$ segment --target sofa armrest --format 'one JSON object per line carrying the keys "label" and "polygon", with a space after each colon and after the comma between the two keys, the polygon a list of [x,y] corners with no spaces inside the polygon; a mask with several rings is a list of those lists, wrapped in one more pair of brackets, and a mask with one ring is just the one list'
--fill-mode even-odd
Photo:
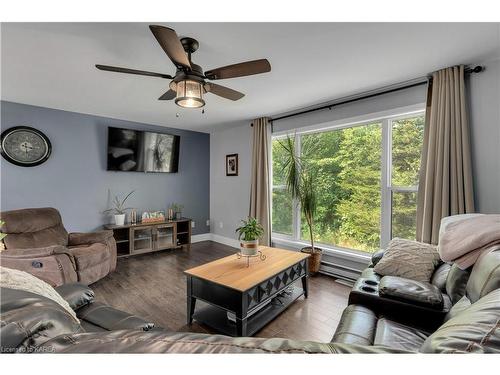
{"label": "sofa armrest", "polygon": [[56,254],[60,254],[67,253],[67,248],[59,245],[43,247],[38,248],[16,249],[7,249],[1,252],[1,258],[10,258],[23,259],[39,257],[45,257],[52,256]]}
{"label": "sofa armrest", "polygon": [[332,343],[339,344],[372,345],[374,341],[378,318],[374,312],[364,306],[351,304],[345,308],[343,312],[335,333],[331,341]]}
{"label": "sofa armrest", "polygon": [[421,282],[405,278],[393,276],[384,276],[381,280],[379,286],[379,295],[382,297],[418,305],[435,310],[443,310],[444,300],[441,291],[435,286],[429,283]]}
{"label": "sofa armrest", "polygon": [[68,239],[68,243],[70,246],[87,245],[95,243],[100,243],[107,244],[107,242],[113,238],[113,231],[109,230],[104,230],[106,231],[102,231],[87,233],[81,233],[77,232],[73,233],[69,233]]}
{"label": "sofa armrest", "polygon": [[393,348],[386,346],[374,346],[364,345],[350,344],[334,343],[329,344],[331,349],[334,354],[416,354],[416,352],[401,349]]}
{"label": "sofa armrest", "polygon": [[69,283],[71,284],[66,284],[56,287],[55,290],[60,294],[62,298],[66,300],[70,306],[75,311],[84,306],[87,305],[93,301],[95,295],[92,289],[85,285],[80,283]]}
{"label": "sofa armrest", "polygon": [[146,331],[150,330],[154,327],[154,323],[145,320],[136,316],[114,308],[99,302],[95,302],[84,306],[76,311],[79,319],[86,320],[94,325],[110,331],[127,329],[132,330],[141,330]]}
{"label": "sofa armrest", "polygon": [[381,260],[385,252],[385,248],[374,253],[371,258],[371,265],[369,266],[373,267]]}
{"label": "sofa armrest", "polygon": [[380,346],[370,346],[339,344],[334,343],[328,344],[309,341],[301,341],[277,338],[233,337],[186,332],[170,332],[162,330],[143,332],[135,330],[121,330],[123,331],[70,334],[60,335],[44,343],[41,348],[47,347],[56,353],[137,353],[214,354],[245,353],[268,354],[299,354],[366,353],[402,353],[409,354],[413,352]]}

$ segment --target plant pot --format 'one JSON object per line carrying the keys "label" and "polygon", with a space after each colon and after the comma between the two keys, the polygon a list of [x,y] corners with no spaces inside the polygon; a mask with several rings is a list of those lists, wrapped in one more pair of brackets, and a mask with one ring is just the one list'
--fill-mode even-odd
{"label": "plant pot", "polygon": [[257,255],[258,251],[258,240],[249,241],[241,240],[240,241],[240,250],[242,255],[253,256],[253,255]]}
{"label": "plant pot", "polygon": [[175,218],[176,220],[180,220],[182,217],[182,213],[180,212],[176,212],[175,214]]}
{"label": "plant pot", "polygon": [[311,255],[308,259],[308,267],[309,273],[310,275],[314,275],[318,273],[320,268],[321,261],[322,255],[322,249],[315,247],[313,252],[311,247],[305,247],[301,249],[301,252],[306,253]]}
{"label": "plant pot", "polygon": [[125,224],[125,214],[120,214],[118,215],[114,215],[115,223],[115,224],[120,226]]}

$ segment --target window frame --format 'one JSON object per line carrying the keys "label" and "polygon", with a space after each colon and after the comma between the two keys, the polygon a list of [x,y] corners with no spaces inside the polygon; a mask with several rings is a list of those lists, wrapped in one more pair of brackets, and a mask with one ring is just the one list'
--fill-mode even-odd
{"label": "window frame", "polygon": [[[381,248],[385,248],[392,237],[392,193],[397,192],[418,192],[418,186],[392,186],[392,123],[398,120],[422,115],[425,116],[425,102],[413,105],[354,117],[346,119],[333,121],[295,129],[276,132],[272,134],[269,154],[271,158],[270,164],[271,198],[274,189],[278,187],[273,185],[272,144],[274,140],[283,138],[290,134],[297,134],[296,153],[300,154],[300,142],[302,135],[331,131],[366,125],[376,122],[381,123],[382,139],[381,162],[382,167],[381,174],[381,201],[380,244]],[[292,235],[272,232],[271,237],[273,243],[281,244],[292,247],[299,247],[306,246],[308,242],[300,239],[301,218],[299,202],[293,201],[292,206]],[[328,254],[367,259],[371,257],[371,254],[360,250],[342,247],[337,245],[318,243],[317,244]],[[272,197],[270,206],[271,224],[272,222]]]}

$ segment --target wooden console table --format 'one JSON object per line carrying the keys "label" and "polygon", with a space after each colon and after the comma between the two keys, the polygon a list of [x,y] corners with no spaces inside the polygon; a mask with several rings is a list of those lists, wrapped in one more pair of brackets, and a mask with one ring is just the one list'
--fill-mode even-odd
{"label": "wooden console table", "polygon": [[104,225],[104,229],[112,230],[117,246],[117,251],[118,257],[123,257],[169,249],[191,244],[191,219],[187,218],[180,218],[182,219],[152,223],[147,223],[127,224],[119,226],[117,225]]}

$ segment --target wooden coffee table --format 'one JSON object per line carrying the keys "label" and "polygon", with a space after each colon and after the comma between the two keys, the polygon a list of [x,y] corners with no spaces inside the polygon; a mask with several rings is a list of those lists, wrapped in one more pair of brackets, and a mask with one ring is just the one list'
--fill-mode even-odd
{"label": "wooden coffee table", "polygon": [[[262,328],[283,311],[302,295],[307,299],[308,285],[308,254],[275,248],[260,246],[259,250],[267,257],[263,261],[258,258],[251,258],[248,267],[246,259],[241,259],[235,254],[217,260],[185,271],[187,278],[187,323],[191,324],[193,319],[207,325],[224,334],[234,336],[251,336]],[[209,304],[195,313],[196,299],[204,301]],[[227,311],[235,314],[235,322],[229,321]],[[295,285],[290,288],[300,278],[303,286]]]}

